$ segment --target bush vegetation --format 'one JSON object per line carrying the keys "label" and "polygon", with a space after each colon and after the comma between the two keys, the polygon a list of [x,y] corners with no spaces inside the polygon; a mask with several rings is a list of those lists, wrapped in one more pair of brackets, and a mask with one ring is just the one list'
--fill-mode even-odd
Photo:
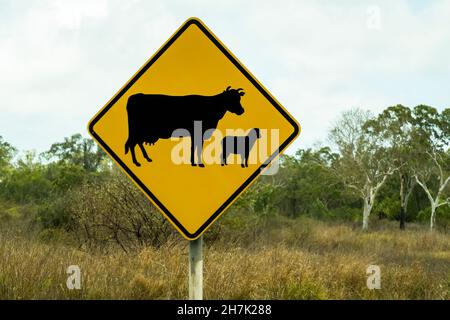
{"label": "bush vegetation", "polygon": [[[295,154],[281,156],[278,174],[262,177],[237,200],[224,216],[206,233],[205,295],[209,298],[389,298],[425,298],[448,299],[450,284],[450,149],[450,108],[440,112],[429,106],[418,106],[412,109],[393,105],[375,117],[359,109],[346,112],[330,131],[330,145],[298,150]],[[92,140],[76,134],[52,145],[43,155],[32,152],[18,153],[14,147],[0,137],[0,298],[184,298],[186,291],[186,243],[146,198],[108,159]],[[67,291],[65,268],[71,264],[81,265],[86,286],[80,291]],[[383,290],[367,291],[365,270],[370,263],[382,266]]]}

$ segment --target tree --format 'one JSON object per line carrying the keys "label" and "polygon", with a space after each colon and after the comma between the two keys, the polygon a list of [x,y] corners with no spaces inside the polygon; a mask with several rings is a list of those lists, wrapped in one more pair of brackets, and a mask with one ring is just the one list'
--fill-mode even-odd
{"label": "tree", "polygon": [[435,108],[424,105],[419,105],[414,108],[413,113],[414,118],[413,121],[414,126],[413,135],[413,139],[416,150],[416,156],[413,162],[414,177],[417,183],[425,193],[430,203],[431,214],[430,215],[430,231],[434,229],[436,221],[436,209],[450,203],[450,197],[445,199],[444,196],[450,185],[450,109],[446,109],[440,114]]}
{"label": "tree", "polygon": [[295,217],[301,214],[305,214],[318,217],[334,215],[336,209],[345,207],[353,200],[352,196],[348,194],[342,184],[342,181],[336,177],[331,169],[333,162],[340,158],[338,154],[332,152],[329,147],[323,147],[317,150],[307,149],[301,149],[296,152],[295,156],[284,156],[282,161],[280,173],[276,177],[283,186],[281,194],[282,200],[287,204],[289,215]]}
{"label": "tree", "polygon": [[5,199],[11,200],[18,203],[29,203],[40,204],[44,202],[53,200],[54,198],[63,197],[65,193],[73,187],[81,184],[85,180],[88,175],[84,169],[80,166],[63,163],[43,163],[42,158],[38,156],[32,151],[28,151],[23,154],[5,173],[2,178],[2,188],[0,188],[0,195]]}
{"label": "tree", "polygon": [[2,180],[2,178],[6,171],[7,169],[11,167],[11,161],[14,156],[16,152],[16,150],[12,145],[5,141],[4,141],[2,136],[0,136],[0,183]]}
{"label": "tree", "polygon": [[388,150],[378,138],[363,127],[371,117],[369,112],[358,109],[354,109],[349,111],[344,112],[341,117],[334,125],[329,134],[329,138],[337,147],[341,156],[335,163],[333,167],[335,174],[340,177],[346,186],[354,191],[363,201],[363,230],[368,230],[369,218],[378,193],[380,189],[385,183],[388,177],[394,173],[396,168],[388,156]]}
{"label": "tree", "polygon": [[19,203],[36,203],[42,201],[48,197],[52,190],[51,181],[48,180],[45,175],[46,168],[39,160],[34,152],[26,152],[23,156],[18,159],[14,167],[5,174],[0,192],[3,198]]}
{"label": "tree", "polygon": [[89,172],[95,172],[100,168],[102,161],[106,158],[106,154],[101,149],[96,146],[95,142],[91,139],[84,138],[79,134],[75,134],[68,138],[64,138],[64,141],[52,144],[51,149],[43,154],[48,160],[53,159],[57,159],[59,163],[64,163],[72,165],[77,165]]}
{"label": "tree", "polygon": [[374,119],[370,120],[365,124],[365,128],[373,135],[384,141],[385,145],[389,148],[389,157],[398,169],[397,172],[399,180],[400,212],[399,216],[400,224],[400,229],[405,229],[408,202],[415,186],[415,180],[413,171],[411,170],[410,161],[415,156],[412,141],[413,119],[411,111],[409,108],[402,105],[395,105],[387,108]]}
{"label": "tree", "polygon": [[98,179],[91,181],[86,181],[78,187],[73,189],[71,193],[63,200],[68,222],[69,229],[73,230],[80,243],[89,247],[95,246],[102,248],[113,242],[126,252],[134,248],[139,248],[143,246],[153,246],[158,247],[166,243],[177,234],[168,222],[148,200],[140,190],[123,174],[114,170],[111,175],[102,179]]}

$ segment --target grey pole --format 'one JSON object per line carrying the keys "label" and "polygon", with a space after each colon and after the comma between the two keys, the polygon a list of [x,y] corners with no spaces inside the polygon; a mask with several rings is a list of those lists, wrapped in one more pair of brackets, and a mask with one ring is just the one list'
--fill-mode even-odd
{"label": "grey pole", "polygon": [[203,267],[202,248],[203,242],[201,235],[198,239],[189,241],[189,300],[203,300]]}

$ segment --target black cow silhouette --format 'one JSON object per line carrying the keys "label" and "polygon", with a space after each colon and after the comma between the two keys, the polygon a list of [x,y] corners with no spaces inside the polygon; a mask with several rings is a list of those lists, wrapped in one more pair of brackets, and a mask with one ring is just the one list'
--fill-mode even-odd
{"label": "black cow silhouette", "polygon": [[246,136],[225,136],[222,140],[221,144],[222,148],[221,162],[221,166],[227,165],[227,159],[230,154],[239,154],[241,158],[241,167],[248,167],[248,158],[251,150],[257,139],[261,138],[260,130],[259,128],[255,128],[250,130]]}
{"label": "black cow silhouette", "polygon": [[[138,144],[144,157],[148,162],[152,161],[144,148],[144,142],[152,145],[160,139],[166,139],[171,138],[174,131],[178,129],[185,129],[185,136],[191,136],[191,165],[196,166],[194,159],[195,150],[197,150],[198,165],[203,168],[202,158],[202,152],[204,139],[209,139],[213,132],[217,127],[218,123],[224,116],[227,111],[239,115],[243,114],[244,110],[240,102],[241,97],[245,94],[242,88],[236,89],[231,89],[229,85],[224,92],[211,96],[194,95],[178,96],[172,96],[160,94],[146,94],[140,93],[132,95],[128,98],[127,106],[129,133],[128,139],[125,144],[125,154],[131,151],[132,160],[136,166],[140,166],[135,154],[135,146]],[[201,122],[201,140],[194,139],[194,122]],[[210,135],[205,137],[206,131]]]}

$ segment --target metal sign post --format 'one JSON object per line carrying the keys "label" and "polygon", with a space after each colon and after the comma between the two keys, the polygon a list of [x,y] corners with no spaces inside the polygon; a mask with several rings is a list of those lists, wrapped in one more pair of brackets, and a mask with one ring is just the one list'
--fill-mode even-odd
{"label": "metal sign post", "polygon": [[198,239],[189,241],[189,300],[203,300],[203,258],[202,256],[203,236],[200,236]]}

